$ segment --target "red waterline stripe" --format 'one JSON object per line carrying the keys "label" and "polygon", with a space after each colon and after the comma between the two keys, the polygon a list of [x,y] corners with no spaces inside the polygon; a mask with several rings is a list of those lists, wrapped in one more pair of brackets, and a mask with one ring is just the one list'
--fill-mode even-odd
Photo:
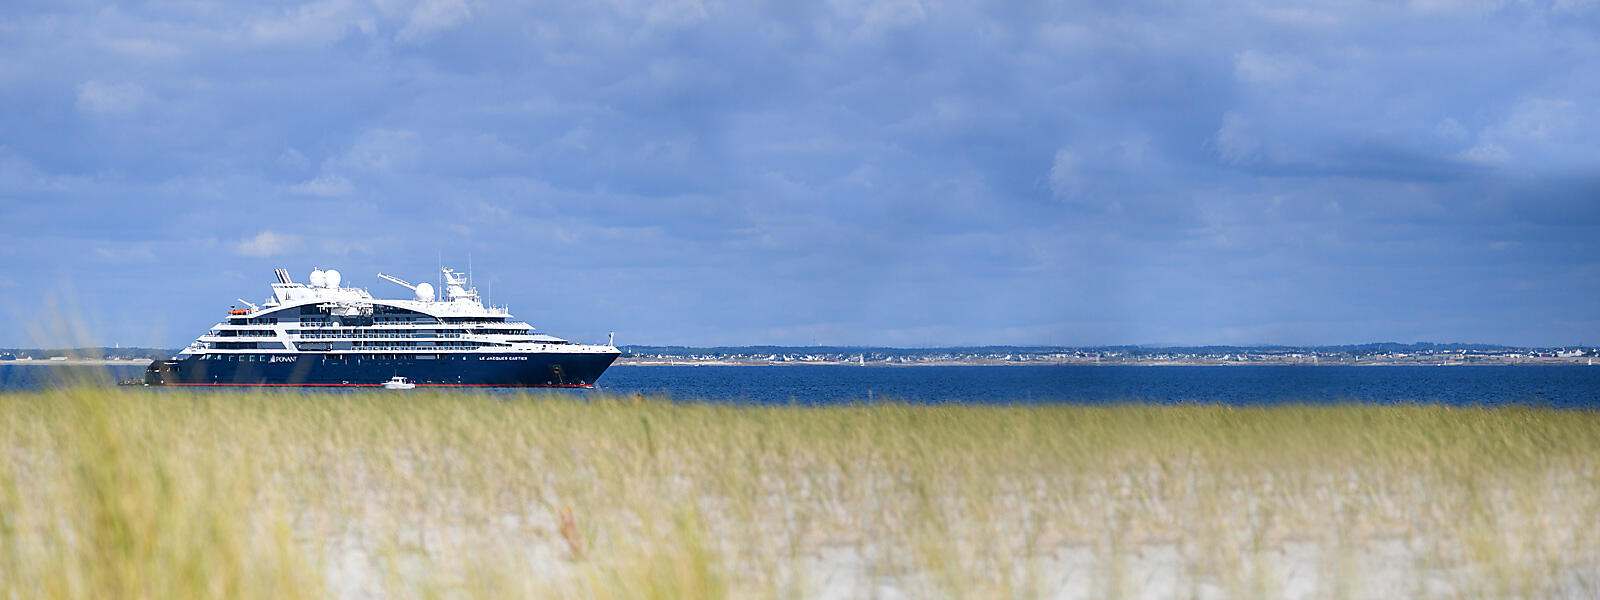
{"label": "red waterline stripe", "polygon": [[[288,383],[167,383],[154,385],[187,386],[227,386],[266,387],[270,386],[303,387],[321,386],[326,387],[379,387],[384,384],[356,384],[304,383],[300,384]],[[482,384],[448,384],[416,383],[417,386],[460,387],[543,387],[566,388],[593,388],[593,385],[566,384],[536,384],[514,385]]]}

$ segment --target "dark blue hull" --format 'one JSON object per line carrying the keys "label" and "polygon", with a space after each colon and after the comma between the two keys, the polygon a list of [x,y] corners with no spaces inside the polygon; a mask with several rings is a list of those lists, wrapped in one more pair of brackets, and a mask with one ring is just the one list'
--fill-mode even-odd
{"label": "dark blue hull", "polygon": [[579,387],[591,387],[616,358],[617,354],[597,354],[523,353],[473,354],[441,354],[429,359],[402,354],[352,355],[346,357],[336,354],[295,354],[234,355],[232,360],[204,360],[196,356],[152,363],[146,370],[144,383],[153,385],[350,386],[377,386],[395,376],[402,376],[420,386]]}

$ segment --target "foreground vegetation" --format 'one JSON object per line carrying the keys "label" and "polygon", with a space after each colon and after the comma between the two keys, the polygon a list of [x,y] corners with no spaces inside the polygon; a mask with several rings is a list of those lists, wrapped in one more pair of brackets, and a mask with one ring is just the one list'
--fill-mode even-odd
{"label": "foreground vegetation", "polygon": [[425,392],[345,394],[198,394],[82,389],[0,395],[0,597],[650,597],[1204,597],[1595,596],[1600,580],[1600,413],[1522,408],[1475,409],[1428,406],[933,406],[749,407],[655,401]]}

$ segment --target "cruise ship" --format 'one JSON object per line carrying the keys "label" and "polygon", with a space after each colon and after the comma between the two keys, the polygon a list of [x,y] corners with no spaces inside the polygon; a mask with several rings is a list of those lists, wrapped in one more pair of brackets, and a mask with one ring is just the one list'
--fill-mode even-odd
{"label": "cruise ship", "polygon": [[444,267],[440,281],[443,292],[437,299],[432,283],[414,284],[380,272],[377,277],[412,290],[411,299],[376,299],[364,289],[342,286],[338,270],[313,269],[306,284],[292,281],[287,270],[277,268],[271,296],[258,305],[239,299],[246,308],[231,308],[225,318],[171,359],[149,365],[143,381],[149,385],[246,386],[379,386],[396,377],[420,386],[591,387],[620,354],[610,340],[604,345],[586,345],[535,332],[529,324],[513,317],[505,307],[485,306],[466,275]]}

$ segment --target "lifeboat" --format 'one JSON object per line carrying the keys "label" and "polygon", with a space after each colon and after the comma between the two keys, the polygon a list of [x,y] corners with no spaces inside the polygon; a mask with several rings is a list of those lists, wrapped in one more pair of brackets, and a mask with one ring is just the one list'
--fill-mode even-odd
{"label": "lifeboat", "polygon": [[228,315],[245,315],[249,313],[249,311],[245,309],[232,309],[228,311]]}

